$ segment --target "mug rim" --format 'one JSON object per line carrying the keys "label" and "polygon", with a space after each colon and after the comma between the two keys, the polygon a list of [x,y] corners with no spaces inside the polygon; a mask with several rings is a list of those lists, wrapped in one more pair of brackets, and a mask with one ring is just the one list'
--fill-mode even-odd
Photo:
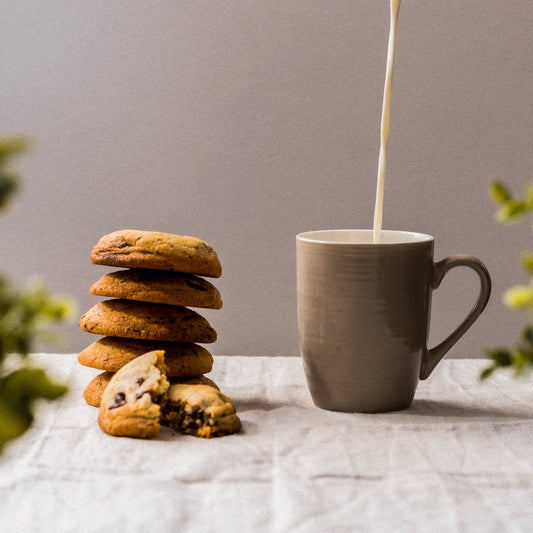
{"label": "mug rim", "polygon": [[373,229],[327,229],[325,230],[316,230],[303,232],[296,235],[296,239],[301,242],[321,244],[334,245],[367,246],[377,247],[378,246],[403,246],[424,243],[428,243],[434,241],[434,237],[428,234],[417,232],[398,230],[381,230],[381,235],[390,237],[396,235],[402,235],[408,239],[401,241],[374,243],[371,239],[369,242],[356,242],[346,239],[333,240],[326,238],[319,238],[331,233],[344,234],[352,234],[356,233],[363,234],[367,236],[373,236]]}

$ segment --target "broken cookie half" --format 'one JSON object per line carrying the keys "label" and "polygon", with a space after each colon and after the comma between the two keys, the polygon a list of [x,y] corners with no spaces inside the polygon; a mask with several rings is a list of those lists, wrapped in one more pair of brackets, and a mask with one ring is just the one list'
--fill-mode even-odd
{"label": "broken cookie half", "polygon": [[161,409],[158,403],[169,388],[164,361],[164,351],[158,350],[143,354],[117,371],[103,392],[98,419],[99,424],[102,430],[111,435],[147,438],[157,436],[159,431],[159,424]]}
{"label": "broken cookie half", "polygon": [[212,386],[201,384],[190,384],[174,384],[169,387],[168,392],[162,402],[162,424],[181,432],[204,438],[218,437],[238,432],[241,426],[240,420],[230,399]]}
{"label": "broken cookie half", "polygon": [[197,383],[192,382],[168,384],[163,350],[156,350],[139,356],[116,372],[102,394],[98,422],[103,431],[112,435],[144,438],[157,437],[160,423],[177,431],[204,438],[218,437],[238,432],[241,424],[231,400],[219,391],[215,384],[211,385],[209,380],[201,380]]}

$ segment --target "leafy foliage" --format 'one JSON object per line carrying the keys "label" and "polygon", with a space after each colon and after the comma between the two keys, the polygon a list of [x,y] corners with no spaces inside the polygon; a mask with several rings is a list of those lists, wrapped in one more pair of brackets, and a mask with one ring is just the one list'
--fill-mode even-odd
{"label": "leafy foliage", "polygon": [[[66,299],[56,298],[51,295],[43,282],[34,279],[22,290],[15,288],[7,276],[0,274],[0,453],[8,441],[21,436],[32,424],[34,417],[34,404],[39,398],[53,400],[65,394],[67,387],[50,379],[44,370],[31,367],[27,359],[37,339],[45,337],[51,323],[60,322],[67,318],[71,310],[71,303]],[[6,209],[19,187],[19,176],[10,166],[11,159],[25,151],[28,142],[23,138],[19,137],[4,138],[0,137],[0,209]]]}
{"label": "leafy foliage", "polygon": [[[522,257],[522,265],[531,280],[529,285],[520,285],[512,287],[505,292],[503,299],[504,304],[511,309],[530,312],[530,321],[523,330],[519,340],[512,348],[498,347],[487,350],[487,355],[492,363],[482,371],[481,378],[486,379],[495,371],[501,368],[510,368],[516,377],[528,374],[533,368],[533,253],[525,253]],[[493,180],[490,185],[489,190],[492,199],[500,206],[496,214],[497,219],[503,223],[516,223],[520,221],[533,211],[533,185],[529,186],[523,198],[514,197],[509,188],[502,182],[498,180]]]}

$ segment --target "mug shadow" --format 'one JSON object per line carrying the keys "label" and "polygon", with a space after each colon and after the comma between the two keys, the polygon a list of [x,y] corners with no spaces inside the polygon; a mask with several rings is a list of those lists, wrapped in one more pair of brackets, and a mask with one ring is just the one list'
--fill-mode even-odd
{"label": "mug shadow", "polygon": [[427,400],[423,399],[414,399],[410,408],[404,412],[411,415],[433,417],[463,419],[482,418],[480,419],[514,420],[518,419],[527,420],[533,420],[533,406],[512,407],[500,408],[492,406],[466,406],[460,402]]}

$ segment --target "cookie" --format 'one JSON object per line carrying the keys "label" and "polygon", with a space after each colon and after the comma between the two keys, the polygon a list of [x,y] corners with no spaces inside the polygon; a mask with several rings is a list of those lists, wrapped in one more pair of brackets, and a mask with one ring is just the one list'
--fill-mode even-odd
{"label": "cookie", "polygon": [[240,420],[230,399],[219,391],[207,385],[175,384],[170,386],[166,395],[162,402],[161,423],[177,431],[203,438],[217,437],[238,432],[241,426]]}
{"label": "cookie", "polygon": [[109,383],[114,374],[115,373],[109,372],[104,372],[99,374],[92,379],[86,387],[83,392],[83,398],[85,399],[86,403],[94,407],[99,407],[101,402],[102,396],[105,389]]}
{"label": "cookie", "polygon": [[209,351],[203,347],[193,343],[147,341],[114,337],[104,337],[88,346],[78,354],[78,361],[82,365],[110,372],[115,372],[137,357],[147,352],[159,349],[165,351],[165,361],[168,376],[195,376],[210,372],[213,365],[213,357]]}
{"label": "cookie", "polygon": [[216,332],[205,318],[188,308],[159,304],[139,302],[121,299],[101,301],[95,305],[80,318],[79,325],[83,331],[100,335],[149,340],[209,343],[215,342],[217,337]]}
{"label": "cookie", "polygon": [[[101,402],[104,391],[114,375],[112,372],[103,372],[91,380],[83,392],[83,397],[88,404],[95,407],[99,407]],[[174,377],[168,378],[171,384],[181,383],[182,384],[198,384],[207,385],[219,390],[219,388],[215,382],[203,375],[188,377]]]}
{"label": "cookie", "polygon": [[220,390],[217,384],[211,379],[203,375],[197,375],[199,376],[185,377],[170,377],[169,381],[171,385],[178,384],[203,385],[211,386],[217,390]]}
{"label": "cookie", "polygon": [[93,248],[90,256],[93,264],[131,268],[143,268],[181,272],[216,278],[220,277],[222,272],[220,261],[214,249],[206,242],[194,237],[177,235],[166,233],[150,231],[132,230],[119,230],[102,237]]}
{"label": "cookie", "polygon": [[204,308],[219,309],[223,306],[220,293],[216,287],[206,280],[191,274],[187,274],[146,269],[130,269],[107,273],[91,286],[90,293],[94,295],[155,303]]}
{"label": "cookie", "polygon": [[163,351],[159,350],[147,353],[137,358],[119,370],[111,379],[103,393],[99,409],[98,423],[103,431],[112,435],[145,438],[158,436],[161,410],[159,402],[170,386],[166,377]]}

